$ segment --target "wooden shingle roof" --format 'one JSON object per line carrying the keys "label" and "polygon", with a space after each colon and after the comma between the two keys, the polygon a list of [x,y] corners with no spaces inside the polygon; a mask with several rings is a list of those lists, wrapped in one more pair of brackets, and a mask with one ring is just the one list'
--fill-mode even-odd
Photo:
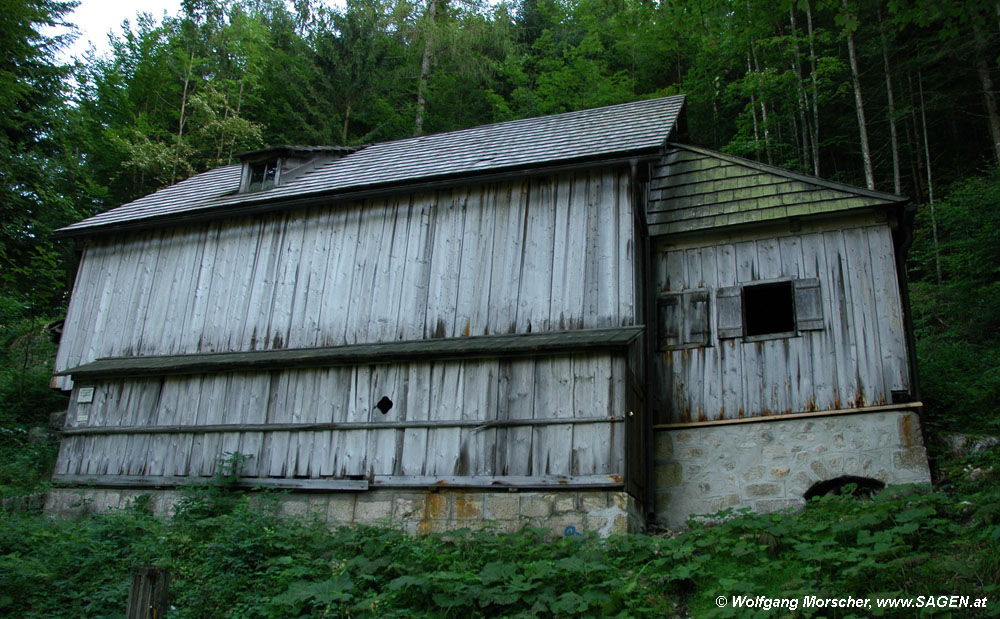
{"label": "wooden shingle roof", "polygon": [[908,198],[866,189],[798,173],[704,148],[671,143],[666,146],[663,158],[653,169],[646,217],[652,235],[675,234],[790,218],[905,204]]}
{"label": "wooden shingle roof", "polygon": [[518,173],[540,167],[657,153],[669,139],[676,138],[677,123],[685,97],[673,96],[536,118],[518,120],[370,145],[332,161],[284,185],[265,191],[240,194],[241,165],[232,165],[214,169],[57,231],[60,236],[80,235],[147,225],[165,220],[174,221],[194,216],[242,212],[277,204],[289,204],[311,198],[332,197],[381,188],[388,189],[428,182],[505,172]]}

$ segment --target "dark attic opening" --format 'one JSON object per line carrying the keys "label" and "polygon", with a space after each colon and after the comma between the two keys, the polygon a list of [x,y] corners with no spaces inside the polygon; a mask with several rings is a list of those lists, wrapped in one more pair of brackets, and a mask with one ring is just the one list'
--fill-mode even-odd
{"label": "dark attic opening", "polygon": [[746,337],[795,332],[792,281],[750,285],[743,287],[743,300],[745,332]]}

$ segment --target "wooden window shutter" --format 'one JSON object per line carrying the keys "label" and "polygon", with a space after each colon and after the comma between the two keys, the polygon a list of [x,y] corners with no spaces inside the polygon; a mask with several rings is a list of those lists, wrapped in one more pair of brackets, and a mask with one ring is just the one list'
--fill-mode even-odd
{"label": "wooden window shutter", "polygon": [[681,293],[666,293],[658,296],[657,301],[657,334],[658,348],[663,349],[675,347],[680,344],[681,298]]}
{"label": "wooden window shutter", "polygon": [[740,286],[719,288],[717,292],[717,323],[719,339],[729,339],[741,337],[743,333],[742,298],[742,291]]}
{"label": "wooden window shutter", "polygon": [[679,292],[661,293],[657,300],[658,349],[670,349],[694,346],[711,346],[710,307],[710,291],[702,289]]}
{"label": "wooden window shutter", "polygon": [[711,346],[710,307],[710,293],[706,290],[696,290],[684,293],[683,315],[683,324],[682,331],[684,344]]}
{"label": "wooden window shutter", "polygon": [[793,280],[796,326],[799,331],[814,330],[821,330],[825,328],[823,313],[820,283],[819,279],[813,278]]}

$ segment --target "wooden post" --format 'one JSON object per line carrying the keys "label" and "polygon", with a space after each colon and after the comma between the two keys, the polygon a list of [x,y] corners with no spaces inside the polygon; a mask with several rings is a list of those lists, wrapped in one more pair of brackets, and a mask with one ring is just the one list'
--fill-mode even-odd
{"label": "wooden post", "polygon": [[129,591],[126,615],[128,619],[161,619],[165,617],[168,605],[169,572],[156,566],[140,566],[132,569],[132,581]]}

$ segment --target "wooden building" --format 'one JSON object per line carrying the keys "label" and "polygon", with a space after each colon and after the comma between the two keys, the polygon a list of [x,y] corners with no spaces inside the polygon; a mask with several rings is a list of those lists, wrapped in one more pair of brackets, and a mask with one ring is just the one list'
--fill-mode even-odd
{"label": "wooden building", "polygon": [[638,528],[649,511],[666,523],[660,505],[684,483],[663,485],[662,435],[692,424],[892,409],[904,416],[915,399],[901,267],[908,231],[903,199],[808,177],[683,144],[683,97],[669,97],[360,147],[279,147],[245,154],[240,163],[210,171],[58,231],[81,241],[82,256],[55,367],[54,387],[72,392],[54,482],[91,490],[168,488],[211,477],[225,454],[240,454],[242,484],[303,490],[336,520],[365,521],[363,514],[447,527],[494,519],[513,529],[525,520],[612,532]]}

